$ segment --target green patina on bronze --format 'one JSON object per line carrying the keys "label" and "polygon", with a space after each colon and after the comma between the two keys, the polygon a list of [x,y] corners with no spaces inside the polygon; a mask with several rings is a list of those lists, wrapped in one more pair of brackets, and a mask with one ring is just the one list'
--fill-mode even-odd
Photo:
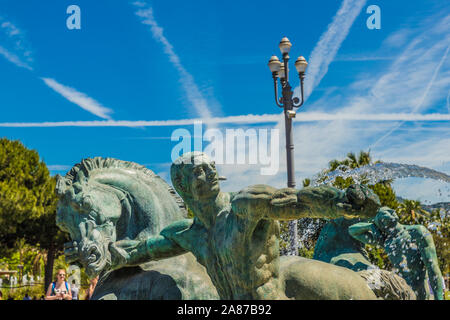
{"label": "green patina on bronze", "polygon": [[350,219],[344,218],[331,219],[322,229],[315,247],[313,259],[318,260],[350,269],[358,273],[367,283],[378,298],[392,300],[415,300],[416,296],[414,292],[402,278],[393,272],[379,269],[370,263],[364,244],[351,236],[348,231],[349,227],[362,221],[367,222],[367,219],[363,220],[359,218]]}
{"label": "green patina on bronze", "polygon": [[72,242],[66,245],[65,255],[68,263],[81,263],[90,277],[101,275],[92,299],[218,299],[218,294],[203,266],[197,263],[193,255],[180,249],[174,249],[169,259],[141,264],[120,270],[114,270],[110,246],[117,241],[140,241],[159,234],[161,230],[176,221],[184,219],[186,215],[183,201],[167,183],[151,171],[141,165],[109,158],[94,158],[84,160],[72,168],[65,178],[59,177],[56,189],[59,199],[57,218],[57,225],[71,235]]}
{"label": "green patina on bronze", "polygon": [[319,261],[295,257],[287,257],[280,259],[278,238],[280,229],[278,220],[298,219],[304,217],[329,218],[350,217],[373,217],[380,206],[378,198],[368,189],[362,186],[352,186],[344,192],[332,187],[324,186],[299,190],[291,189],[276,189],[266,185],[251,186],[236,193],[220,192],[218,175],[214,164],[202,153],[195,152],[184,155],[175,161],[171,168],[171,176],[174,187],[195,215],[195,219],[186,219],[178,221],[166,227],[157,235],[152,235],[144,240],[124,240],[113,243],[110,247],[113,268],[137,265],[150,260],[158,260],[188,252],[192,252],[200,264],[204,265],[222,300],[223,299],[376,299],[375,295],[360,276],[351,270]]}
{"label": "green patina on bronze", "polygon": [[438,264],[436,252],[432,236],[428,230],[422,225],[401,225],[398,218],[393,210],[386,207],[380,209],[372,222],[361,222],[349,227],[348,231],[351,236],[360,241],[367,244],[376,244],[381,245],[385,249],[390,261],[397,271],[406,281],[415,292],[418,299],[430,299],[430,294],[427,281],[429,281],[433,290],[435,299],[442,300],[443,296],[442,276]]}
{"label": "green patina on bronze", "polygon": [[315,247],[313,259],[314,259],[348,268],[354,271],[366,270],[374,267],[370,262],[366,251],[364,247],[364,244],[350,236],[348,232],[348,227],[362,221],[358,218],[354,219],[338,218],[327,222],[321,231]]}

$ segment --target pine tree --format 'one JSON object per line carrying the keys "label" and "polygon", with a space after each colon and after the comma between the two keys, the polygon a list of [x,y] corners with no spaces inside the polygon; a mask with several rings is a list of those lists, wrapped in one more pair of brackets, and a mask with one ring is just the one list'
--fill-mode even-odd
{"label": "pine tree", "polygon": [[3,137],[0,141],[0,237],[1,249],[6,250],[14,247],[17,242],[25,240],[29,244],[33,246],[39,245],[46,252],[45,281],[47,286],[51,281],[53,269],[53,262],[57,254],[62,252],[63,244],[67,240],[67,236],[58,229],[55,223],[57,199],[54,191],[56,182],[51,176],[48,169],[36,151],[27,149],[20,141],[11,141]]}

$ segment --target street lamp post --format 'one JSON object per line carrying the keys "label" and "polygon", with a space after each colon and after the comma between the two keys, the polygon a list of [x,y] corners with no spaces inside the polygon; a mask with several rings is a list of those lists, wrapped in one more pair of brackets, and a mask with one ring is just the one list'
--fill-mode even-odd
{"label": "street lamp post", "polygon": [[[303,85],[307,63],[303,56],[298,57],[295,63],[295,66],[299,75],[301,95],[301,100],[297,97],[293,97],[293,93],[292,88],[289,83],[289,52],[292,45],[286,36],[280,42],[279,47],[282,54],[283,63],[279,60],[277,56],[272,56],[269,61],[268,65],[271,71],[274,80],[275,102],[279,107],[284,109],[285,121],[287,169],[288,187],[293,188],[296,186],[295,179],[294,156],[294,148],[293,139],[292,120],[297,115],[294,109],[299,107],[304,103],[303,90]],[[290,247],[290,254],[294,255],[298,254],[297,246],[298,244],[297,220],[289,221]],[[279,78],[282,90],[282,97],[278,99],[278,80]]]}

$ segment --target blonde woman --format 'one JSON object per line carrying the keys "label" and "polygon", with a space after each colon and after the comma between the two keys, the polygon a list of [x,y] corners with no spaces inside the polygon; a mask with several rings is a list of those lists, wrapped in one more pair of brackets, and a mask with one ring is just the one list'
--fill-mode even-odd
{"label": "blonde woman", "polygon": [[72,296],[71,292],[70,285],[66,280],[65,282],[66,273],[64,269],[59,269],[57,273],[57,279],[49,285],[45,299],[46,300],[72,300]]}

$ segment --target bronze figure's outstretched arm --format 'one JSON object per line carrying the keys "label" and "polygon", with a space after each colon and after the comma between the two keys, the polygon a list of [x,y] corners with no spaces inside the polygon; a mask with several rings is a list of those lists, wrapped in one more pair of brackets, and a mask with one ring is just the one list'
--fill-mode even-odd
{"label": "bronze figure's outstretched arm", "polygon": [[158,260],[172,257],[186,253],[188,251],[173,241],[172,236],[177,233],[182,232],[192,225],[192,219],[185,219],[173,223],[161,231],[159,235],[153,236],[143,240],[123,240],[112,243],[108,246],[111,253],[112,264],[111,269],[118,269],[125,266],[135,266],[150,261]]}
{"label": "bronze figure's outstretched arm", "polygon": [[368,218],[373,217],[381,206],[379,199],[371,190],[362,185],[352,185],[345,191],[329,186],[307,187],[300,190],[290,188],[278,189],[265,185],[255,185],[247,188],[235,195],[232,201],[232,205],[236,213],[241,215],[248,214],[256,217],[283,220],[288,220],[297,219],[305,217],[318,218],[336,218],[344,216]]}

